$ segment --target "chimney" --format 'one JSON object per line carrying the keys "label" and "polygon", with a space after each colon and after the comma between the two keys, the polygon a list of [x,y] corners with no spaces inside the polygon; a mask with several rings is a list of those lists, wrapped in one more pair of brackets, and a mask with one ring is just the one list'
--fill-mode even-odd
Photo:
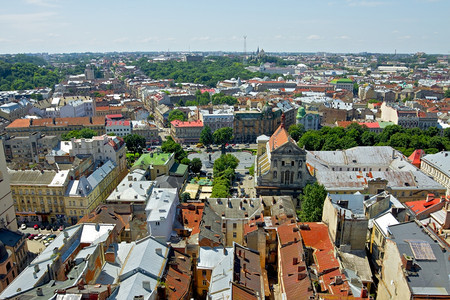
{"label": "chimney", "polygon": [[37,263],[35,266],[34,264],[34,272],[37,273],[40,271],[39,266]]}
{"label": "chimney", "polygon": [[435,195],[430,193],[430,194],[427,195],[427,197],[426,202],[429,202],[433,200],[435,196]]}
{"label": "chimney", "polygon": [[413,266],[413,258],[409,256],[408,256],[404,253],[402,256],[402,264],[404,269],[408,271],[412,270]]}
{"label": "chimney", "polygon": [[151,290],[150,281],[143,281],[142,284],[143,289],[144,289],[149,292],[153,291]]}
{"label": "chimney", "polygon": [[100,224],[97,222],[95,225],[95,230],[98,231],[100,230]]}
{"label": "chimney", "polygon": [[37,288],[36,293],[37,296],[44,296],[42,289],[43,288]]}
{"label": "chimney", "polygon": [[361,292],[360,297],[363,298],[368,298],[368,291],[364,285],[361,290]]}
{"label": "chimney", "polygon": [[166,290],[165,286],[161,285],[158,285],[157,288],[157,298],[160,299],[164,299],[168,298],[166,296]]}

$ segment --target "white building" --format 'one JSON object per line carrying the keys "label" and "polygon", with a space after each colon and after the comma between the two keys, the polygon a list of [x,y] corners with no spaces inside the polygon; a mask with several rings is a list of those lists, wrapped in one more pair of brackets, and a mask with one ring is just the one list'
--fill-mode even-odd
{"label": "white building", "polygon": [[128,120],[108,120],[106,123],[105,130],[106,128],[106,134],[108,134],[112,133],[116,135],[122,137],[132,133],[132,125],[130,121]]}
{"label": "white building", "polygon": [[450,151],[444,151],[434,154],[430,154],[422,157],[421,161],[421,165],[420,167],[422,171],[428,175],[433,177],[435,181],[436,181],[443,185],[447,190],[446,194],[450,196]]}
{"label": "white building", "polygon": [[200,110],[200,118],[203,122],[204,126],[208,125],[213,133],[216,130],[221,128],[228,127],[233,128],[234,116],[234,111],[233,107],[225,107],[213,110],[211,114],[208,110]]}
{"label": "white building", "polygon": [[84,117],[88,116],[90,117],[94,116],[95,112],[95,108],[94,103],[92,99],[78,99],[69,102],[65,105],[61,107],[60,108],[60,117]]}
{"label": "white building", "polygon": [[75,156],[81,154],[90,154],[94,156],[94,161],[99,160],[103,162],[110,160],[119,167],[119,173],[126,169],[126,148],[124,140],[122,138],[114,136],[109,136],[105,134],[101,136],[95,136],[90,139],[80,138],[82,139],[72,139],[71,142],[70,156]]}
{"label": "white building", "polygon": [[110,204],[112,203],[116,204],[122,203],[131,204],[136,203],[145,205],[148,201],[152,192],[155,182],[146,180],[145,175],[145,170],[137,169],[132,171],[126,176],[123,179],[115,189],[108,197],[105,201]]}
{"label": "white building", "polygon": [[154,188],[146,207],[147,221],[147,227],[149,235],[165,242],[169,240],[172,232],[173,224],[176,214],[176,208],[179,203],[178,193],[176,188],[172,189],[165,189],[161,188],[159,189],[155,189]]}

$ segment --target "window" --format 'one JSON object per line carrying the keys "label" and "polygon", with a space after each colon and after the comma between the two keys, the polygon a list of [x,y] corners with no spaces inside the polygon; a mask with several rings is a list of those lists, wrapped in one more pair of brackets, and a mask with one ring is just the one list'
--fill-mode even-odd
{"label": "window", "polygon": [[233,238],[236,238],[237,237],[237,233],[235,232],[233,232]]}
{"label": "window", "polygon": [[[205,280],[204,279],[202,283],[204,287],[205,286],[207,285],[207,281]],[[207,292],[205,290],[202,292]]]}
{"label": "window", "polygon": [[273,179],[277,179],[277,171],[274,171],[273,174]]}
{"label": "window", "polygon": [[295,164],[295,162],[293,161],[291,161],[291,166],[294,166]]}
{"label": "window", "polygon": [[159,226],[160,224],[160,222],[158,221],[154,223],[156,224],[154,225]]}
{"label": "window", "polygon": [[202,270],[202,276],[206,276],[206,270]]}
{"label": "window", "polygon": [[285,161],[282,161],[282,166],[285,166]]}
{"label": "window", "polygon": [[233,229],[236,229],[237,228],[237,224],[235,223],[233,223]]}
{"label": "window", "polygon": [[274,167],[277,167],[277,160],[274,160]]}

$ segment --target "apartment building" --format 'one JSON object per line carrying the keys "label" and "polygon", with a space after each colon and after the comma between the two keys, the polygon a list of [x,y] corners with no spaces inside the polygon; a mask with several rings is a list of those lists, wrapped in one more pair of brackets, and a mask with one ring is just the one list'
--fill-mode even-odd
{"label": "apartment building", "polygon": [[106,199],[119,182],[119,169],[112,161],[108,160],[107,162],[97,168],[93,173],[88,176],[82,176],[77,180],[70,180],[64,197],[65,211],[68,221],[75,225],[85,214],[90,212]]}
{"label": "apartment building", "polygon": [[70,175],[68,170],[58,171],[40,170],[9,170],[11,190],[17,217],[19,222],[31,223],[44,222],[54,223],[58,220],[65,221],[65,209],[64,196]]}
{"label": "apartment building", "polygon": [[3,141],[0,140],[0,200],[3,205],[0,210],[0,221],[3,220],[3,224],[9,229],[14,231],[18,229],[14,206],[14,202],[11,189],[10,183],[10,179],[7,168],[6,163],[3,147]]}
{"label": "apartment building", "polygon": [[177,120],[171,121],[171,128],[170,132],[172,137],[177,143],[186,144],[190,144],[199,143],[200,135],[204,125],[201,120],[193,121],[187,121],[185,122]]}

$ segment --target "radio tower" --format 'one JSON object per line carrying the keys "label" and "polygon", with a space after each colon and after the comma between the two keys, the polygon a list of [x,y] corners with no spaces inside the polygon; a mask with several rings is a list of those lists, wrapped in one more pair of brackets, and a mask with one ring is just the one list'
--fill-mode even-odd
{"label": "radio tower", "polygon": [[245,64],[246,58],[246,40],[247,36],[245,35],[243,36],[244,40],[244,51],[243,64]]}

